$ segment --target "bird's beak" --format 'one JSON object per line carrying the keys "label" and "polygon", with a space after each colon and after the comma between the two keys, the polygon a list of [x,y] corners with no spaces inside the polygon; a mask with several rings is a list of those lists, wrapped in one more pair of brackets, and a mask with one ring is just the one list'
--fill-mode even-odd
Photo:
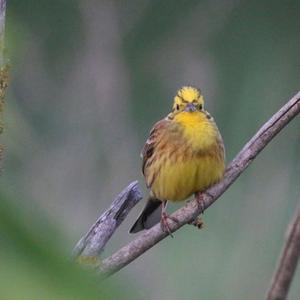
{"label": "bird's beak", "polygon": [[184,109],[185,112],[193,112],[197,110],[196,106],[192,103],[188,103]]}

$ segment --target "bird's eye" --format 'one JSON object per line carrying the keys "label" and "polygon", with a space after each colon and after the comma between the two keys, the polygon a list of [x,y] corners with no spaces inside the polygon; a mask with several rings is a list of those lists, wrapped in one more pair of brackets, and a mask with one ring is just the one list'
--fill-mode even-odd
{"label": "bird's eye", "polygon": [[178,109],[179,111],[179,107],[180,108],[178,104],[176,106],[177,111]]}
{"label": "bird's eye", "polygon": [[202,104],[199,104],[199,109],[202,110]]}

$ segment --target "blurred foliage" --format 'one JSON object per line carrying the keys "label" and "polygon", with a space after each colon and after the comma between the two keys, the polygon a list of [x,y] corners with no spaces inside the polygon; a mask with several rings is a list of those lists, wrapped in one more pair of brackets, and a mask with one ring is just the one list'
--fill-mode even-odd
{"label": "blurred foliage", "polygon": [[[0,209],[0,261],[1,265],[0,276],[0,296],[2,300],[9,299],[72,299],[120,299],[126,296],[126,288],[116,282],[100,282],[93,270],[84,270],[70,260],[70,254],[61,248],[64,243],[61,233],[49,225],[49,220],[45,220],[42,215],[27,209],[23,206],[21,211],[20,206],[15,206],[11,198],[1,194]],[[130,292],[130,299],[135,294]],[[36,218],[31,218],[34,212]]]}
{"label": "blurred foliage", "polygon": [[[263,123],[300,89],[300,2],[295,0],[281,1],[216,1],[162,1],[150,0],[136,1],[31,0],[23,1],[11,0],[7,6],[6,49],[12,65],[12,78],[5,109],[5,135],[2,139],[6,146],[4,168],[1,180],[0,225],[1,299],[53,299],[92,299],[105,293],[104,299],[125,298],[152,299],[190,299],[200,296],[204,299],[262,299],[272,274],[286,227],[300,198],[298,185],[300,141],[299,116],[259,155],[253,164],[213,207],[203,216],[207,227],[199,232],[188,226],[176,233],[174,241],[168,238],[100,287],[93,275],[74,266],[67,258],[74,244],[118,192],[133,179],[143,180],[140,174],[139,152],[153,123],[167,114],[174,94],[181,85],[190,84],[200,87],[206,99],[206,108],[214,117],[224,138],[228,162]],[[104,255],[108,255],[132,238],[126,233],[142,206],[142,202],[111,240]],[[299,270],[291,289],[290,300],[299,299]]]}

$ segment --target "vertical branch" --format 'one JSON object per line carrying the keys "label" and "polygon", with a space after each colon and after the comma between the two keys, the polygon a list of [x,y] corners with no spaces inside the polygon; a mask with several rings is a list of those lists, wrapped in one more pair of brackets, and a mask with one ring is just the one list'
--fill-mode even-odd
{"label": "vertical branch", "polygon": [[0,0],[0,66],[1,68],[4,64],[4,45],[5,27],[6,7],[6,0]]}
{"label": "vertical branch", "polygon": [[287,299],[289,288],[291,283],[299,260],[300,252],[300,204],[294,218],[290,224],[288,228],[286,241],[279,259],[279,262],[276,270],[273,276],[271,284],[269,289],[267,293],[266,300],[283,300]]}
{"label": "vertical branch", "polygon": [[[3,114],[4,104],[5,92],[8,85],[8,66],[5,62],[4,53],[4,46],[5,26],[6,4],[6,0],[0,0],[0,135],[3,131],[4,126],[3,123]],[[4,148],[2,144],[0,144],[0,160],[2,160],[3,152],[3,148]]]}

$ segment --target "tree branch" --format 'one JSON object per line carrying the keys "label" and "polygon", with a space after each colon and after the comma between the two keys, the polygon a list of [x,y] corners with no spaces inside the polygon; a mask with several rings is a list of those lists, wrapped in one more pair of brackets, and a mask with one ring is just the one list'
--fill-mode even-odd
{"label": "tree branch", "polygon": [[[224,178],[217,184],[210,188],[202,194],[202,198],[204,205],[204,210],[211,205],[220,197],[247,167],[252,161],[274,137],[277,133],[289,123],[300,111],[300,92],[299,92],[290,100],[266,123],[262,127],[244,147],[227,168]],[[167,234],[161,230],[160,224],[156,224],[153,228],[144,232],[131,242],[103,261],[99,267],[100,273],[104,278],[116,272],[128,264],[167,236]],[[196,198],[175,212],[172,216],[180,222],[170,224],[170,228],[172,232],[177,230],[184,225],[192,221],[201,213],[201,209],[197,203]]]}
{"label": "tree branch", "polygon": [[[8,86],[8,70],[9,72],[8,64],[5,64],[4,51],[4,46],[5,26],[6,4],[6,0],[0,0],[0,134],[2,133],[4,129],[3,114],[4,107],[5,93]],[[4,147],[1,143],[0,146],[0,160],[1,162],[3,155]]]}
{"label": "tree branch", "polygon": [[286,236],[287,236],[286,241],[279,259],[277,267],[272,279],[270,287],[267,293],[266,300],[283,300],[287,299],[288,291],[294,275],[296,269],[300,254],[300,204],[293,219],[288,228]]}
{"label": "tree branch", "polygon": [[5,29],[5,25],[6,7],[6,0],[0,0],[0,66],[1,68],[4,64],[4,43]]}
{"label": "tree branch", "polygon": [[142,196],[136,180],[127,186],[115,199],[112,203],[108,210],[105,211],[92,226],[86,234],[80,239],[76,245],[73,250],[73,256],[77,259],[80,255],[80,260],[86,262],[90,260],[97,260],[98,256],[110,238],[118,227],[126,217],[129,212],[142,198]]}

